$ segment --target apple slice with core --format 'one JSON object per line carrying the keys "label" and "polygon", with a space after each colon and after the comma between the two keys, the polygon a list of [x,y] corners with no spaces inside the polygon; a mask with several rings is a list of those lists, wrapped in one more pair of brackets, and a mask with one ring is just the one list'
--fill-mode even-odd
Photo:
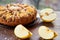
{"label": "apple slice with core", "polygon": [[56,37],[57,35],[57,33],[45,26],[40,26],[38,32],[41,38],[42,37],[44,39],[52,39]]}
{"label": "apple slice with core", "polygon": [[55,20],[56,18],[56,13],[52,10],[54,9],[48,8],[41,10],[40,13],[40,18],[45,22],[51,22]]}

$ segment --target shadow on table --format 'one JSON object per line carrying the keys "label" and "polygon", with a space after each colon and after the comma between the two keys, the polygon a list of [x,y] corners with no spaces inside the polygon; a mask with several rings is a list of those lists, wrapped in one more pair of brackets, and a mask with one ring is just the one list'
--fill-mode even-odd
{"label": "shadow on table", "polygon": [[39,25],[42,26],[46,26],[52,28],[50,27],[54,27],[54,24],[51,22],[40,22]]}
{"label": "shadow on table", "polygon": [[39,40],[55,40],[53,39],[44,39],[40,37]]}
{"label": "shadow on table", "polygon": [[1,24],[0,23],[0,27],[3,28],[13,30],[15,27],[5,25]]}

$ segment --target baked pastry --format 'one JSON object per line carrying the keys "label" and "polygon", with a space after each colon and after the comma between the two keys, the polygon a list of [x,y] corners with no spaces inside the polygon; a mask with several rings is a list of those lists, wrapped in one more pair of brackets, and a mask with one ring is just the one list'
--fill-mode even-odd
{"label": "baked pastry", "polygon": [[35,8],[31,6],[25,4],[21,4],[17,3],[18,4],[9,4],[5,6],[0,6],[0,23],[6,25],[11,26],[15,26],[19,24],[25,25],[26,24],[30,23],[36,19],[36,16],[37,12]]}

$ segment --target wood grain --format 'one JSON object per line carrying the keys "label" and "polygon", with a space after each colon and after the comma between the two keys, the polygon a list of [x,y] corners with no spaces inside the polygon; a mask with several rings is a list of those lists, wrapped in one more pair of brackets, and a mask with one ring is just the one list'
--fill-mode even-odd
{"label": "wood grain", "polygon": [[[25,25],[26,28],[30,30],[33,34],[33,36],[31,38],[27,39],[24,40],[45,40],[41,38],[40,39],[38,32],[38,28],[42,25],[48,26],[49,28],[57,32],[58,34],[58,36],[54,39],[51,40],[60,40],[60,12],[58,11],[54,12],[57,14],[57,18],[54,22],[50,23],[48,23],[42,22],[39,16],[39,15],[37,15],[37,19],[32,23],[28,25]],[[14,27],[10,27],[5,25],[0,24],[0,40],[23,40],[18,38],[14,35]],[[39,14],[39,10],[38,13]]]}

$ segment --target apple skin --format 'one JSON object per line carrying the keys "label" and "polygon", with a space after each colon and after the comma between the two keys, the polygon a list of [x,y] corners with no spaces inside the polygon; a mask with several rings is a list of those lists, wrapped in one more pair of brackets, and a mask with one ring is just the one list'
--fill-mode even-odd
{"label": "apple skin", "polygon": [[44,8],[46,9],[42,9],[40,12],[40,19],[41,17],[42,21],[47,22],[51,22],[55,20],[57,15],[56,14],[53,9],[49,8]]}
{"label": "apple skin", "polygon": [[38,32],[41,38],[46,39],[54,39],[57,35],[58,34],[54,31],[45,26],[40,26]]}

